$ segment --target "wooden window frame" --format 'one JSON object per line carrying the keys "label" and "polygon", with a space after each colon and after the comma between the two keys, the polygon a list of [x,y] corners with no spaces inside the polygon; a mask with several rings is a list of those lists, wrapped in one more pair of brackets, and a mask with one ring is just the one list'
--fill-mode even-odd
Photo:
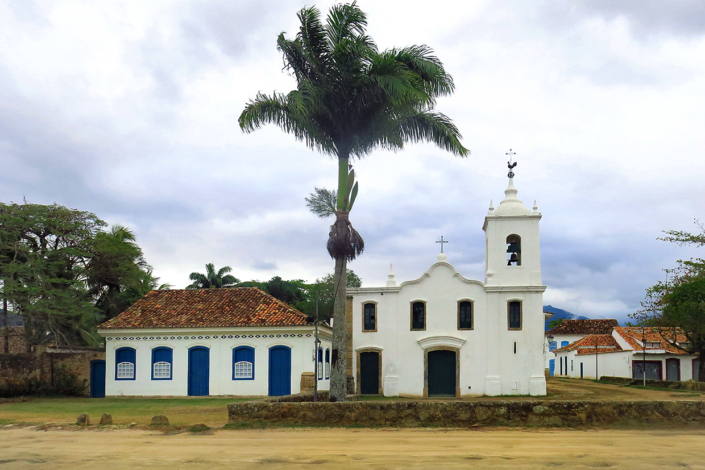
{"label": "wooden window frame", "polygon": [[[153,347],[151,354],[152,358],[151,363],[151,380],[172,380],[173,374],[173,348],[166,346],[159,346],[154,348]],[[162,362],[169,364],[169,377],[155,377],[155,365]],[[163,361],[155,362],[155,358],[157,351],[161,350],[169,350],[171,353],[171,361]]]}
{"label": "wooden window frame", "polygon": [[[521,331],[523,328],[523,301],[519,299],[508,299],[507,302],[507,326],[509,331]],[[511,327],[510,316],[510,305],[514,302],[518,302],[520,306],[519,312],[520,316],[520,327],[516,328]]]}
{"label": "wooden window frame", "polygon": [[[410,301],[410,331],[426,331],[427,319],[428,312],[427,309],[427,301],[418,299]],[[414,321],[413,320],[413,308],[416,303],[422,303],[424,306],[423,328],[419,329],[417,328],[413,328]]]}
{"label": "wooden window frame", "polygon": [[[115,349],[115,381],[132,380],[132,381],[136,380],[136,371],[137,373],[136,364],[136,348],[130,346],[126,346]],[[119,377],[118,372],[118,366],[123,363],[131,363],[133,366],[132,373],[132,377]],[[121,350],[132,350],[134,353],[134,361],[128,361],[118,362],[118,355]]]}
{"label": "wooden window frame", "polygon": [[[472,299],[460,299],[457,303],[457,329],[460,331],[474,330],[475,323],[474,314],[475,313],[474,302]],[[461,328],[461,321],[460,308],[462,303],[465,302],[470,303],[471,307],[471,316],[470,314],[471,319],[470,324],[471,322],[471,328]]]}
{"label": "wooden window frame", "polygon": [[[362,301],[362,333],[374,332],[378,332],[378,302],[369,300],[371,301]],[[369,304],[375,305],[375,321],[374,325],[375,325],[374,329],[365,329],[365,306]]]}
{"label": "wooden window frame", "polygon": [[[232,380],[255,380],[255,348],[251,346],[247,345],[241,345],[232,348],[232,354],[231,359],[232,367]],[[235,369],[235,365],[241,362],[250,362],[248,361],[240,361],[236,362],[235,360],[238,350],[247,350],[251,351],[252,355],[251,370],[251,377],[236,377]]]}

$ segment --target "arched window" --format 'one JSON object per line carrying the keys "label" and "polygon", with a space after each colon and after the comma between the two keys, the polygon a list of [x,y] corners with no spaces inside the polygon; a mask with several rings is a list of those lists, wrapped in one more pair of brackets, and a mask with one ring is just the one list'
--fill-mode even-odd
{"label": "arched window", "polygon": [[473,303],[470,301],[462,301],[458,303],[458,329],[462,330],[466,330],[473,329]]}
{"label": "arched window", "polygon": [[173,351],[171,348],[163,347],[159,347],[152,350],[152,380],[171,380],[172,376],[172,367]]}
{"label": "arched window", "polygon": [[522,327],[522,303],[519,301],[509,301],[508,304],[508,328],[511,330],[520,330]]}
{"label": "arched window", "polygon": [[513,234],[508,236],[506,240],[507,250],[507,266],[521,266],[521,239],[517,234]]}
{"label": "arched window", "polygon": [[317,357],[317,376],[318,380],[323,380],[323,349],[319,347]]}
{"label": "arched window", "polygon": [[376,318],[376,304],[371,302],[363,304],[363,331],[370,332],[377,331]]}
{"label": "arched window", "polygon": [[326,379],[330,379],[330,350],[327,348],[325,352],[325,377]]}
{"label": "arched window", "polygon": [[570,344],[569,341],[562,341],[561,344],[561,348],[562,348],[569,345]]}
{"label": "arched window", "polygon": [[247,346],[243,346],[233,349],[233,380],[254,380],[254,361],[254,348]]}
{"label": "arched window", "polygon": [[135,380],[136,350],[133,348],[124,347],[116,350],[116,380]]}
{"label": "arched window", "polygon": [[426,317],[425,312],[425,302],[417,301],[419,302],[413,302],[411,306],[411,330],[425,330],[425,321]]}

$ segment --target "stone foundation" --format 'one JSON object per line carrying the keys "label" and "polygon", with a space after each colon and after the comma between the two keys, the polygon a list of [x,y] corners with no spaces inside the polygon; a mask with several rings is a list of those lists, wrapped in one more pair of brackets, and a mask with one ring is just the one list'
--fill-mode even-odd
{"label": "stone foundation", "polygon": [[355,425],[370,426],[416,427],[420,426],[447,427],[496,426],[576,427],[590,425],[621,425],[660,424],[705,426],[705,401],[643,402],[570,402],[542,401],[506,402],[425,401],[421,402],[356,402],[334,403],[323,402],[277,403],[247,402],[228,405],[229,422],[248,422],[263,421],[288,425],[337,426]]}

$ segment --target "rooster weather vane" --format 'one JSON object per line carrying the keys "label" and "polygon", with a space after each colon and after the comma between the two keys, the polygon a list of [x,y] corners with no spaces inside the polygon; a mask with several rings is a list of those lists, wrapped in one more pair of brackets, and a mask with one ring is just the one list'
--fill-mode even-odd
{"label": "rooster weather vane", "polygon": [[510,179],[514,177],[514,174],[513,169],[517,166],[517,162],[512,162],[513,156],[517,153],[512,151],[512,149],[509,149],[511,150],[505,154],[509,156],[509,161],[507,162],[509,170],[508,176]]}

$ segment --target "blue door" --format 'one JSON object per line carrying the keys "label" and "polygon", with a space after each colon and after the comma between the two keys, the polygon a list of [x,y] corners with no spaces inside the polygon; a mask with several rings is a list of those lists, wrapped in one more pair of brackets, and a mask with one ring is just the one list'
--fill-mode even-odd
{"label": "blue door", "polygon": [[555,359],[551,359],[549,362],[549,374],[550,376],[554,376],[555,372]]}
{"label": "blue door", "polygon": [[106,368],[105,360],[95,360],[91,362],[90,375],[90,398],[101,398],[105,397]]}
{"label": "blue door", "polygon": [[188,396],[209,396],[209,349],[204,347],[194,347],[189,349],[188,380]]}
{"label": "blue door", "polygon": [[269,349],[269,396],[276,396],[291,395],[291,352],[290,348],[283,346],[277,346]]}

